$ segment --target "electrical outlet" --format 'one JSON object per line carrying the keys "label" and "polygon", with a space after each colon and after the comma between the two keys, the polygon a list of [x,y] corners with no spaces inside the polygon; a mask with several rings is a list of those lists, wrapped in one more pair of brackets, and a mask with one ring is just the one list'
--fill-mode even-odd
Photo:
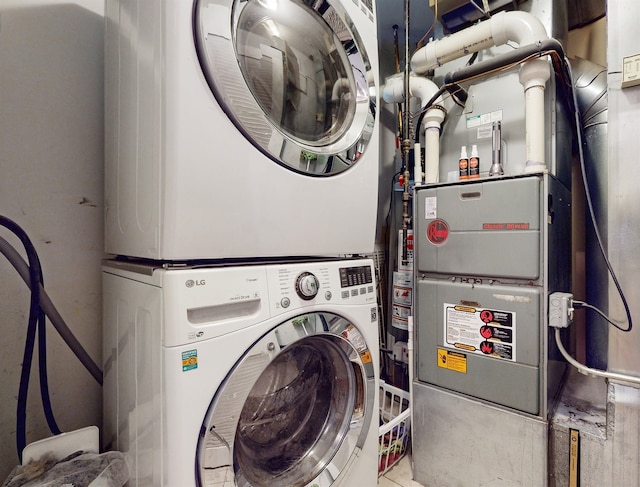
{"label": "electrical outlet", "polygon": [[639,54],[623,58],[622,69],[622,82],[621,87],[625,88],[633,86],[640,84],[640,54]]}
{"label": "electrical outlet", "polygon": [[557,328],[566,328],[573,322],[573,295],[570,293],[554,292],[549,297],[549,326]]}

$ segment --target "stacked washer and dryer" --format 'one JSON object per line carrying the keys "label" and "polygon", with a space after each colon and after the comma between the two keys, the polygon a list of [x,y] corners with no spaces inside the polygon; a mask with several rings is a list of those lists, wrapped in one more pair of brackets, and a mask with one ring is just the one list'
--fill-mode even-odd
{"label": "stacked washer and dryer", "polygon": [[377,207],[378,147],[377,85],[378,77],[375,8],[370,0],[106,0],[106,251],[115,257],[104,262],[104,413],[103,446],[127,453],[131,486],[326,486],[375,485],[377,480],[378,407],[378,321],[375,272],[372,260],[360,256],[373,252]]}

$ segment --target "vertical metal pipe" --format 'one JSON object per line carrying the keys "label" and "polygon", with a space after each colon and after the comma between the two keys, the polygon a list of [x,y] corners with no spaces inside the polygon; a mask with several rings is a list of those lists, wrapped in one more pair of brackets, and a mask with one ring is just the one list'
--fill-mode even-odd
{"label": "vertical metal pipe", "polygon": [[[395,70],[396,74],[400,74],[400,60],[399,47],[398,30],[398,26],[399,25],[395,24],[392,26],[393,30],[394,51],[395,65]],[[402,103],[397,103],[397,127],[398,129],[397,134],[398,139],[403,136],[403,114]]]}
{"label": "vertical metal pipe", "polygon": [[411,143],[409,131],[409,108],[410,88],[409,84],[410,64],[410,53],[409,38],[410,18],[409,14],[410,4],[409,0],[405,0],[405,15],[404,19],[405,35],[405,57],[404,80],[404,113],[402,149],[404,172],[403,211],[403,217],[402,234],[403,238],[402,247],[402,265],[408,265],[407,239],[409,224],[409,192],[410,182],[409,159],[409,154],[411,147]]}

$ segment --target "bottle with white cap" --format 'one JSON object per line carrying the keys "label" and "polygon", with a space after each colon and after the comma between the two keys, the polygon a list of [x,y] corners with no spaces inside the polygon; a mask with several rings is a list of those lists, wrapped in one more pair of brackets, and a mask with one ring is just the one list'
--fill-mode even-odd
{"label": "bottle with white cap", "polygon": [[467,150],[466,146],[462,146],[461,151],[459,162],[459,180],[469,180],[469,162],[467,154]]}

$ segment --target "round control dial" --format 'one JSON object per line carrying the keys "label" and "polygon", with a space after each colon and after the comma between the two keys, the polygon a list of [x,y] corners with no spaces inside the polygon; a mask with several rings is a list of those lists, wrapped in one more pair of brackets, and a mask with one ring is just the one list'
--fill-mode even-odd
{"label": "round control dial", "polygon": [[317,294],[319,290],[319,282],[315,275],[309,272],[303,272],[297,277],[296,282],[296,292],[302,299],[306,300],[310,300],[314,298]]}

